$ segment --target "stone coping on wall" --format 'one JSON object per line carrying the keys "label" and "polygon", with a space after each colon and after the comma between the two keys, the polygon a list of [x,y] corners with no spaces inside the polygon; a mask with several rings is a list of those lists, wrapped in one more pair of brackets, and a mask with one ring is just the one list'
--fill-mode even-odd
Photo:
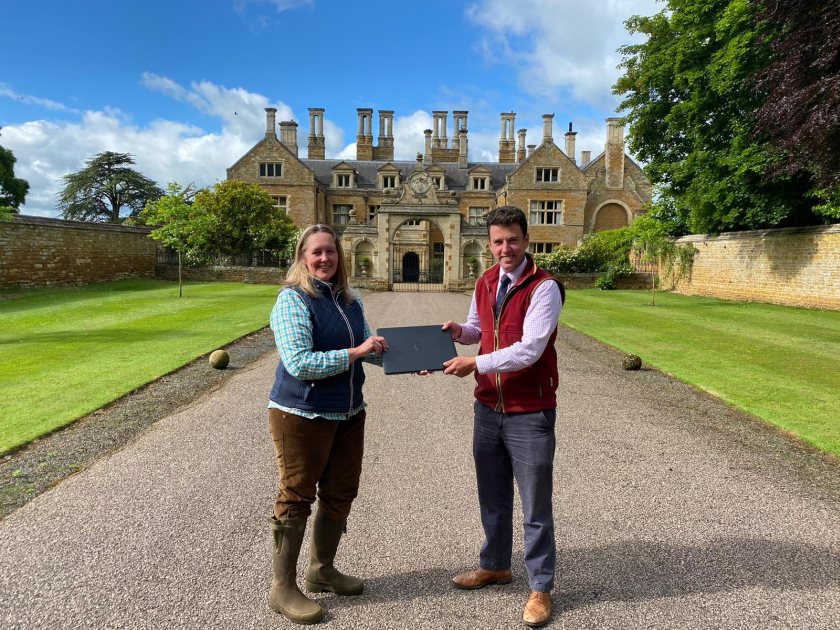
{"label": "stone coping on wall", "polygon": [[15,224],[71,229],[124,232],[145,234],[149,234],[153,228],[142,226],[128,226],[104,222],[93,222],[75,221],[56,218],[43,217],[28,215],[13,215],[12,220]]}
{"label": "stone coping on wall", "polygon": [[725,240],[748,239],[774,237],[780,237],[803,234],[829,234],[840,233],[840,224],[830,224],[832,225],[814,226],[808,226],[784,228],[773,228],[758,230],[749,230],[730,232],[702,234],[694,234],[681,237],[675,240],[678,243],[700,242],[711,240]]}

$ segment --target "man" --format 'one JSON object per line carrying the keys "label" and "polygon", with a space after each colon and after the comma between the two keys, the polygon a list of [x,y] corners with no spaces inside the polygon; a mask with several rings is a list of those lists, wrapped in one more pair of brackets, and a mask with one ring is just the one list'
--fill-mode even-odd
{"label": "man", "polygon": [[522,209],[506,205],[489,213],[487,220],[490,248],[498,263],[486,271],[477,281],[467,321],[463,325],[449,320],[442,325],[461,344],[481,343],[477,357],[456,357],[444,364],[444,373],[462,377],[474,372],[477,383],[475,391],[473,448],[481,518],[485,536],[478,569],[453,577],[454,587],[473,590],[492,584],[506,584],[512,581],[511,565],[514,479],[518,486],[524,513],[525,563],[532,593],[523,611],[523,621],[532,628],[547,623],[551,615],[550,592],[554,585],[556,554],[552,505],[553,460],[555,448],[556,393],[558,377],[555,347],[556,328],[564,297],[562,287],[551,275],[536,266],[528,251],[527,219]]}

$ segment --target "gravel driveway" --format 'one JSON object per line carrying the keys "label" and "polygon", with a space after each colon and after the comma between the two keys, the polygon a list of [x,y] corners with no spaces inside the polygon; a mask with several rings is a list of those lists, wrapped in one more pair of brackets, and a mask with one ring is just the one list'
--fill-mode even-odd
{"label": "gravel driveway", "polygon": [[[562,330],[557,342],[561,377],[555,481],[558,569],[553,628],[840,628],[840,466],[718,402],[655,371],[623,372],[618,354],[569,330]],[[271,351],[155,423],[124,446],[27,503],[0,523],[0,628],[256,629],[296,627],[266,607],[270,567],[269,517],[276,483],[273,449],[267,434],[265,404],[276,361]],[[527,591],[519,527],[515,530],[513,584],[469,592],[449,588],[450,576],[475,564],[481,539],[470,447],[473,380],[441,376],[384,376],[378,368],[366,369],[369,408],[362,485],[338,556],[339,566],[367,579],[364,595],[352,599],[320,594],[329,628],[518,628]],[[375,293],[364,297],[371,326],[430,324],[465,317],[470,299],[458,294]]]}

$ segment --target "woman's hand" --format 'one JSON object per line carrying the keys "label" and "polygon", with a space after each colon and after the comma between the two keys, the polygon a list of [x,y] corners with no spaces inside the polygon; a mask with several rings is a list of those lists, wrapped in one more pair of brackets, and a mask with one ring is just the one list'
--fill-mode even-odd
{"label": "woman's hand", "polygon": [[353,362],[372,353],[378,356],[383,352],[388,350],[388,343],[384,337],[376,335],[372,335],[356,347],[348,349],[350,361]]}

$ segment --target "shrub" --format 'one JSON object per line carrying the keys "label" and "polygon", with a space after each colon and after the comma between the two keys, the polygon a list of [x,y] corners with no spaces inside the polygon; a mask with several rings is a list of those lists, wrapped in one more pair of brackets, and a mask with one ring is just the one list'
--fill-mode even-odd
{"label": "shrub", "polygon": [[595,288],[603,290],[611,290],[616,288],[616,282],[620,277],[628,275],[633,271],[628,262],[622,263],[611,263],[596,280],[594,284]]}

